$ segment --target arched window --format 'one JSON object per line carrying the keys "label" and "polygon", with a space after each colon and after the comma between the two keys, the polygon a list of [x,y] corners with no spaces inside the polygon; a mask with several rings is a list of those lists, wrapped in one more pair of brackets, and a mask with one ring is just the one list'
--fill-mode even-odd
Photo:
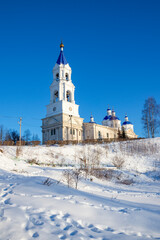
{"label": "arched window", "polygon": [[98,136],[100,140],[101,137],[101,133],[102,132],[98,131]]}
{"label": "arched window", "polygon": [[57,102],[58,100],[58,91],[55,91],[54,94],[54,102]]}
{"label": "arched window", "polygon": [[66,81],[68,81],[69,80],[68,73],[65,74]]}
{"label": "arched window", "polygon": [[66,93],[66,98],[68,102],[71,102],[71,93],[72,92],[68,91]]}
{"label": "arched window", "polygon": [[59,79],[59,73],[57,73],[56,76],[56,81],[60,80]]}

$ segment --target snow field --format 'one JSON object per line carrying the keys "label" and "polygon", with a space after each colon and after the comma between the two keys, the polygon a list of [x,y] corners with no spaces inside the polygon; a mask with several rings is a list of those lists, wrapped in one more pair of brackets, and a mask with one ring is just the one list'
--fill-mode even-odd
{"label": "snow field", "polygon": [[[0,147],[3,151],[0,156],[0,240],[15,239],[29,240],[30,239],[76,239],[99,239],[103,240],[112,239],[129,240],[136,239],[160,239],[160,233],[159,226],[160,218],[159,163],[160,150],[154,150],[152,154],[147,151],[142,154],[137,153],[133,154],[126,152],[125,141],[120,147],[118,143],[109,144],[107,147],[104,145],[99,145],[83,146],[68,146],[60,147],[56,146],[50,147],[41,146],[37,147],[22,147],[22,153],[16,158],[16,147]],[[79,166],[79,156],[84,152],[93,156],[93,150],[98,147],[100,151],[100,167],[113,170],[121,176],[120,182],[116,177],[109,179],[99,179],[93,176],[82,177],[78,184],[78,190],[67,187],[63,174],[64,169],[71,169]],[[112,162],[115,155],[122,156],[125,160],[122,169],[117,169]],[[160,145],[160,138],[149,140],[139,140],[139,142],[147,142],[147,146],[154,143],[158,148]],[[121,183],[123,179],[133,179],[133,183],[129,185]],[[53,183],[49,186],[43,184],[48,177]],[[29,164],[27,160],[34,160],[35,164]],[[124,146],[124,151],[120,150]]]}

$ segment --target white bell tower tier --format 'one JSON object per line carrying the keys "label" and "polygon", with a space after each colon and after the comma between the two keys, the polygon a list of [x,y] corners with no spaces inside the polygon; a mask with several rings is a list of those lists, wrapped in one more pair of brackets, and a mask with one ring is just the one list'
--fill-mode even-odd
{"label": "white bell tower tier", "polygon": [[50,87],[50,103],[47,107],[47,112],[46,117],[54,116],[55,115],[61,113],[71,114],[71,115],[79,117],[79,105],[75,104],[74,94],[75,88],[75,87],[72,82],[71,77],[72,70],[71,69],[64,56],[63,47],[65,45],[61,44],[61,50],[59,57],[53,69],[53,81]]}
{"label": "white bell tower tier", "polygon": [[[82,138],[83,134],[79,132],[79,127],[81,132],[82,128],[83,120],[79,115],[79,105],[75,104],[75,100],[74,96],[75,88],[74,84],[72,83],[71,76],[72,71],[71,68],[67,62],[66,58],[65,58],[63,49],[64,47],[63,43],[60,44],[60,53],[57,61],[54,67],[53,68],[53,81],[50,87],[50,103],[46,106],[47,108],[46,118],[44,119],[43,120],[42,129],[42,133],[45,132],[44,125],[49,128],[49,122],[55,122],[54,126],[56,127],[56,121],[57,119],[57,124],[59,123],[58,130],[57,131],[61,131],[59,128],[60,127],[64,128],[65,124],[66,126],[68,121],[69,122],[67,128],[67,134],[62,128],[62,132],[59,132],[57,136],[50,136],[49,138],[49,135],[43,134],[43,142],[47,141],[48,140],[79,140]],[[72,130],[73,126],[74,121],[75,122],[76,128],[73,132]],[[78,131],[77,134],[80,138],[73,136],[74,135],[75,135],[75,130]],[[56,134],[56,128],[52,128],[55,129],[51,132]],[[70,132],[69,134],[69,129],[71,129]],[[49,129],[50,132],[52,129]],[[72,137],[70,134],[71,133]]]}

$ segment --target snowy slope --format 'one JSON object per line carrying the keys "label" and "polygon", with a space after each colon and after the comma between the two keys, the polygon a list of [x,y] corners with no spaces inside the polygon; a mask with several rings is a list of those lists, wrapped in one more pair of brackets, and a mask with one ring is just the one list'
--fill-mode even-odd
{"label": "snowy slope", "polygon": [[[34,147],[22,147],[20,155],[16,157],[16,147],[0,147],[0,180],[0,240],[15,239],[27,240],[36,238],[39,239],[104,239],[118,239],[122,240],[129,239],[160,239],[160,170],[160,138],[154,139],[135,141],[134,146],[128,142],[118,143],[112,143],[107,145],[73,146],[66,146],[60,147],[56,146],[48,147],[44,146]],[[93,158],[95,149],[98,150],[100,163],[99,167],[107,170],[111,170],[112,178],[97,178],[88,174],[86,179],[84,173],[81,177],[77,191],[74,187],[68,188],[63,174],[64,170],[79,167],[80,163],[80,157],[83,155]],[[115,156],[120,156],[124,161],[123,166],[118,170],[113,163]],[[50,178],[51,186],[42,184],[48,178]],[[126,179],[132,180],[130,185],[124,184]]]}

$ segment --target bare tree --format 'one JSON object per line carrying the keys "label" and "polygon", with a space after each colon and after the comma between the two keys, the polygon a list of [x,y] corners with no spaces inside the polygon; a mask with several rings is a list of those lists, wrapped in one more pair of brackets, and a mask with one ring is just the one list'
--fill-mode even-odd
{"label": "bare tree", "polygon": [[39,141],[40,140],[38,134],[33,134],[32,139],[32,141]]}
{"label": "bare tree", "polygon": [[155,99],[152,97],[151,97],[146,100],[145,101],[144,107],[142,111],[142,121],[144,130],[148,138],[152,137],[153,138],[154,138],[156,133],[157,133],[160,126],[160,105],[157,104]]}
{"label": "bare tree", "polygon": [[69,187],[73,186],[74,179],[73,178],[73,174],[72,170],[64,170],[63,173],[64,178],[67,183],[68,187],[69,189]]}
{"label": "bare tree", "polygon": [[10,130],[10,135],[12,142],[13,140],[15,144],[18,140],[19,142],[19,133],[15,130]]}
{"label": "bare tree", "polygon": [[28,129],[24,131],[23,139],[27,142],[31,140],[31,133],[29,129]]}
{"label": "bare tree", "polygon": [[81,170],[79,169],[75,169],[72,174],[73,177],[75,182],[75,187],[77,190],[78,187],[78,183],[81,177]]}
{"label": "bare tree", "polygon": [[0,141],[2,142],[4,138],[4,129],[3,125],[0,125]]}
{"label": "bare tree", "polygon": [[6,130],[5,133],[5,141],[11,141],[12,140],[11,135],[9,130]]}

